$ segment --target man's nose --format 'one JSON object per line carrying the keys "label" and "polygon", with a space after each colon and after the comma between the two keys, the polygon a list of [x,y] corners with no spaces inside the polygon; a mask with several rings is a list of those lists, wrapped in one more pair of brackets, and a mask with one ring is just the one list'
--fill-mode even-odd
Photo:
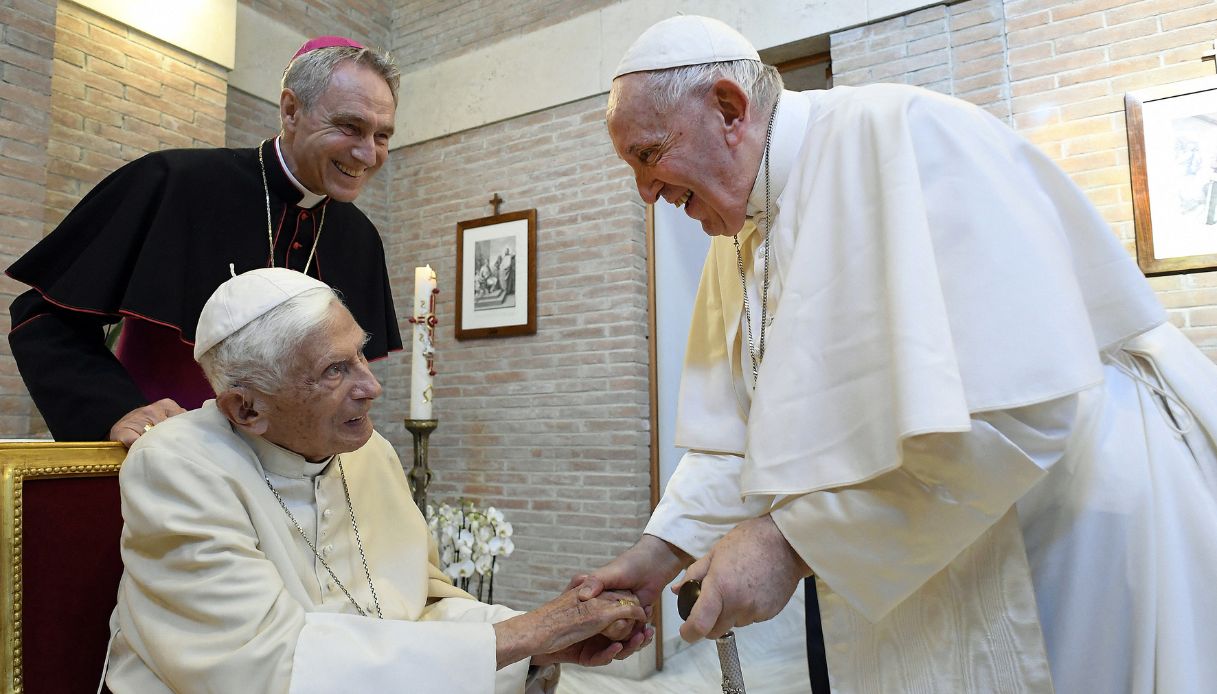
{"label": "man's nose", "polygon": [[653,204],[657,202],[659,198],[659,194],[663,187],[663,183],[658,180],[641,173],[636,174],[636,183],[640,196],[645,203],[649,204]]}
{"label": "man's nose", "polygon": [[352,156],[358,161],[368,167],[375,166],[377,158],[377,147],[374,135],[373,136],[363,138],[352,150]]}
{"label": "man's nose", "polygon": [[357,399],[376,399],[382,394],[383,388],[376,377],[371,371],[367,361],[363,361],[359,364],[357,376],[359,382],[351,395]]}

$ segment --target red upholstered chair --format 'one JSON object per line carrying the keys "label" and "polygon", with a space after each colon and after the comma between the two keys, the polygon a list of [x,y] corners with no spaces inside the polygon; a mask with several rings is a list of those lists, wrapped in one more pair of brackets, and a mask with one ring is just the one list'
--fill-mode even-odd
{"label": "red upholstered chair", "polygon": [[3,596],[4,615],[0,627],[4,650],[0,669],[0,689],[6,692],[69,694],[96,691],[109,637],[108,618],[114,606],[122,568],[119,545],[122,523],[117,476],[126,450],[118,443],[34,443],[0,442],[0,592]]}

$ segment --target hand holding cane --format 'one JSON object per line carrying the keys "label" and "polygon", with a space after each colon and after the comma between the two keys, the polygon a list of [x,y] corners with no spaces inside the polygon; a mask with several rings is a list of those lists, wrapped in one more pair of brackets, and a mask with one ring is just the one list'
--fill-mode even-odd
{"label": "hand holding cane", "polygon": [[[746,694],[735,639],[733,632],[729,631],[721,637],[716,640],[722,678],[721,686],[723,694]],[[681,586],[678,596],[678,610],[682,620],[687,620],[700,594],[702,584],[697,580],[688,580]]]}

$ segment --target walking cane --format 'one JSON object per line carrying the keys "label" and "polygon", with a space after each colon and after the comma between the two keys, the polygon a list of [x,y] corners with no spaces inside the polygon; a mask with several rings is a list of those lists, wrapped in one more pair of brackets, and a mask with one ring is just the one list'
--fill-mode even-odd
{"label": "walking cane", "polygon": [[[721,685],[723,694],[745,694],[745,689],[734,633],[730,631],[716,639],[718,655],[722,677]],[[678,596],[678,611],[683,621],[687,619],[700,594],[701,588],[700,580],[689,580],[681,586]]]}

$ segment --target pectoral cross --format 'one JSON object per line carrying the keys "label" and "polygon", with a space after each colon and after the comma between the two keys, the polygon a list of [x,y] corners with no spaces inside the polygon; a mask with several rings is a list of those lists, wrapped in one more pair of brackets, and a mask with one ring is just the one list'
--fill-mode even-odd
{"label": "pectoral cross", "polygon": [[496,192],[493,196],[488,202],[493,208],[493,215],[497,217],[500,213],[500,206],[504,201]]}

